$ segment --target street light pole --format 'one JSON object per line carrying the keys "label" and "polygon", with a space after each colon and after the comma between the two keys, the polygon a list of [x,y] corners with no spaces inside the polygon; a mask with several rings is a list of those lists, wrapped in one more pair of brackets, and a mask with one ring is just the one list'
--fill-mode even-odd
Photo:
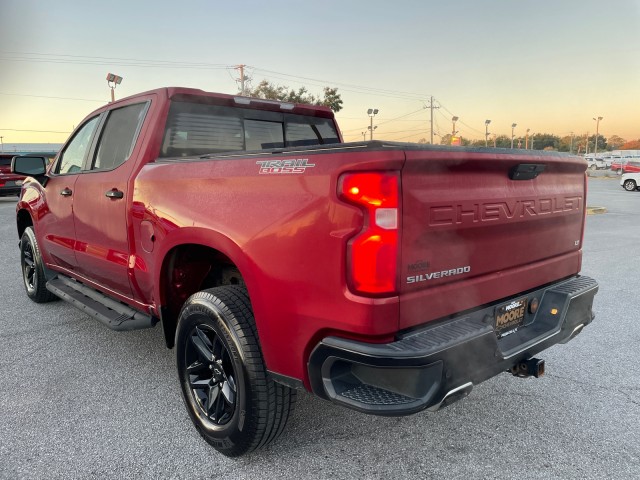
{"label": "street light pole", "polygon": [[528,143],[529,133],[530,129],[528,129],[530,128],[526,129],[525,146],[525,149],[528,149]]}
{"label": "street light pole", "polygon": [[595,140],[594,157],[594,159],[597,154],[598,139],[599,131],[599,121],[603,120],[603,117],[600,116],[596,118],[594,116],[593,120],[596,121],[596,133]]}
{"label": "street light pole", "polygon": [[456,121],[460,119],[459,118],[458,116],[453,116],[452,119],[453,126],[452,131],[452,137],[453,137],[458,133],[456,130]]}
{"label": "street light pole", "polygon": [[485,121],[485,147],[488,147],[488,138],[489,134],[488,130],[488,126],[491,122],[492,121],[488,119],[486,120]]}
{"label": "street light pole", "polygon": [[376,127],[377,129],[377,125],[374,129],[373,122],[373,120],[374,116],[380,111],[377,109],[373,109],[369,108],[367,112],[370,118],[370,125],[368,128],[370,132],[370,140],[373,140],[373,132]]}
{"label": "street light pole", "polygon": [[517,125],[518,124],[514,123],[512,125],[511,143],[511,149],[513,149],[514,137],[514,130]]}
{"label": "street light pole", "polygon": [[5,137],[1,136],[0,137],[0,152],[4,152],[3,142],[3,138]]}
{"label": "street light pole", "polygon": [[118,85],[122,82],[123,78],[117,75],[110,73],[108,73],[106,79],[111,90],[111,102],[115,102],[115,98],[114,91],[117,85]]}

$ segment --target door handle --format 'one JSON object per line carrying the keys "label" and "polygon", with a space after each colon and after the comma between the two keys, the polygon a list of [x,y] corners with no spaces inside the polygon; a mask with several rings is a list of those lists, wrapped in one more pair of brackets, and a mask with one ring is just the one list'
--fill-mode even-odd
{"label": "door handle", "polygon": [[65,196],[71,196],[72,194],[72,190],[68,188],[64,188],[64,189],[60,191],[60,195]]}
{"label": "door handle", "polygon": [[106,197],[114,199],[119,199],[123,198],[124,194],[123,192],[118,190],[114,188],[114,189],[106,191],[105,194]]}

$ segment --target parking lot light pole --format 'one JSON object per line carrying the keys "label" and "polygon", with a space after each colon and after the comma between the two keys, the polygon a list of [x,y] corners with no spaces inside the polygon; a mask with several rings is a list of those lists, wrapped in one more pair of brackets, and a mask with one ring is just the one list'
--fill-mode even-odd
{"label": "parking lot light pole", "polygon": [[604,118],[600,116],[596,117],[598,118],[594,117],[593,120],[596,121],[596,133],[595,140],[594,155],[594,159],[597,154],[598,139],[599,131],[599,122]]}
{"label": "parking lot light pole", "polygon": [[114,91],[117,85],[121,83],[123,78],[117,75],[110,73],[108,73],[106,79],[111,90],[111,102],[115,102],[115,98]]}
{"label": "parking lot light pole", "polygon": [[488,126],[491,122],[492,121],[488,119],[486,120],[485,121],[485,147],[488,147],[488,138],[489,134],[488,130]]}
{"label": "parking lot light pole", "polygon": [[514,139],[514,130],[517,125],[516,123],[513,123],[511,127],[512,128],[511,141],[511,149],[513,149]]}
{"label": "parking lot light pole", "polygon": [[374,129],[373,122],[373,120],[374,116],[380,111],[377,109],[368,109],[368,111],[367,112],[370,118],[370,125],[368,128],[370,132],[370,140],[373,140],[373,132],[376,127],[377,129],[377,125]]}
{"label": "parking lot light pole", "polygon": [[530,128],[526,129],[525,144],[525,149],[528,149],[528,142],[529,134]]}

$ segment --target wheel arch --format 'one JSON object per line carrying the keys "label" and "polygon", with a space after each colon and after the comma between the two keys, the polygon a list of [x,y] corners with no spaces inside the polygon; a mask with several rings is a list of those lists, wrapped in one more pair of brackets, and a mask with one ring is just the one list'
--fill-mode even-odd
{"label": "wheel arch", "polygon": [[192,294],[205,289],[223,285],[245,285],[250,292],[248,277],[249,265],[245,255],[240,247],[225,236],[205,229],[193,228],[186,228],[179,234],[165,239],[163,252],[158,256],[159,267],[156,273],[155,294],[159,305],[166,347],[173,348],[178,317],[183,304]]}
{"label": "wheel arch", "polygon": [[17,211],[16,218],[17,230],[19,239],[21,238],[26,228],[34,225],[34,223],[30,213],[27,209],[22,208]]}

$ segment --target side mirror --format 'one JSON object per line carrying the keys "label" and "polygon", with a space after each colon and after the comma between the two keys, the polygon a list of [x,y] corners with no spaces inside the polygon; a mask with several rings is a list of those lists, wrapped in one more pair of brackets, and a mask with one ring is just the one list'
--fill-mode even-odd
{"label": "side mirror", "polygon": [[46,172],[47,160],[45,157],[39,156],[17,156],[12,159],[11,168],[11,172],[17,174],[27,176],[40,177],[44,176]]}

